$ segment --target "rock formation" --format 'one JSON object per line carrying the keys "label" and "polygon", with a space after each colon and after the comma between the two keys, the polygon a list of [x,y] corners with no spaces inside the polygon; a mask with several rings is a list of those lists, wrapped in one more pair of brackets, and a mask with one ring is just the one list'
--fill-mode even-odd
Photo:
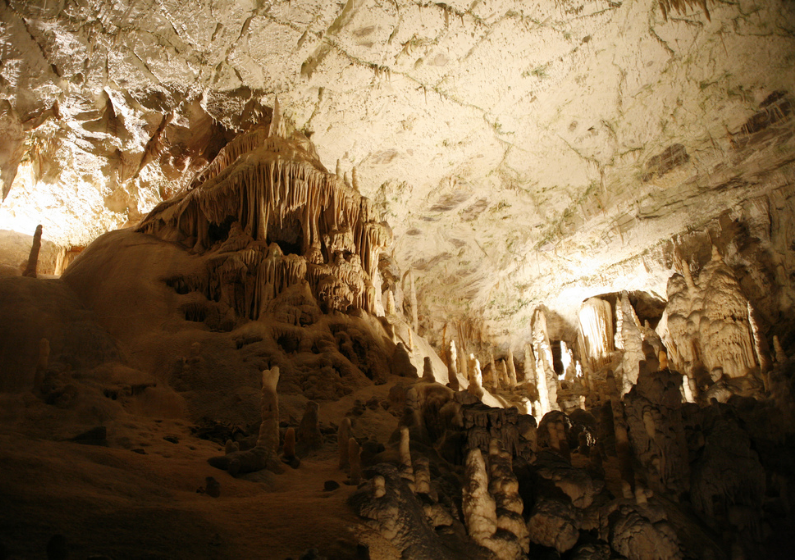
{"label": "rock formation", "polygon": [[558,410],[557,397],[557,377],[554,370],[553,359],[549,338],[547,333],[546,318],[543,310],[539,309],[534,313],[533,332],[533,351],[536,358],[535,366],[538,392],[541,409],[538,414],[543,417],[549,410]]}
{"label": "rock formation", "polygon": [[280,376],[280,372],[277,365],[272,368],[263,370],[262,375],[261,404],[260,408],[262,421],[259,430],[259,435],[257,441],[257,445],[274,452],[278,450],[280,442],[279,429],[279,412],[277,386]]}
{"label": "rock formation", "polygon": [[38,225],[35,231],[31,248],[27,264],[22,275],[25,276],[35,278],[37,277],[37,272],[40,248],[41,248],[42,225]]}

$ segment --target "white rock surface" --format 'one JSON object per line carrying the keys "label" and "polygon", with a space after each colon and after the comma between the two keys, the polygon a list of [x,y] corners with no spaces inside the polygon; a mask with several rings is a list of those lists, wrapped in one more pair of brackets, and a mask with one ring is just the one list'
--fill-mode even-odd
{"label": "white rock surface", "polygon": [[59,2],[11,0],[0,7],[0,130],[5,141],[0,153],[0,228],[28,235],[42,222],[45,240],[63,247],[83,246],[105,231],[135,222],[165,197],[184,186],[213,153],[211,148],[269,113],[275,94],[297,128],[311,133],[324,165],[349,173],[356,164],[363,194],[374,200],[395,230],[399,265],[415,270],[422,329],[436,328],[429,318],[482,311],[496,337],[518,344],[528,338],[531,312],[542,300],[575,323],[580,302],[591,295],[623,289],[647,289],[664,295],[668,271],[665,239],[792,180],[792,119],[782,112],[776,142],[750,144],[742,127],[773,91],[795,91],[792,2],[709,4],[711,20],[698,8],[664,17],[657,0],[615,3],[605,0],[525,3],[514,0],[464,2],[269,0]]}

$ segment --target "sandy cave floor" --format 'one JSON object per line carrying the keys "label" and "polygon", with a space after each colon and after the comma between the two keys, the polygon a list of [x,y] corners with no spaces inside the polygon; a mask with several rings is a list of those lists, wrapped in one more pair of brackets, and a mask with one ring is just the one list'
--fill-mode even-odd
{"label": "sandy cave floor", "polygon": [[[2,395],[0,425],[0,539],[10,558],[46,558],[47,541],[56,533],[66,536],[72,559],[105,556],[110,559],[201,558],[228,558],[295,559],[312,547],[328,558],[355,558],[357,543],[366,543],[378,558],[398,557],[395,550],[376,534],[362,528],[346,502],[355,487],[345,485],[346,474],[338,469],[337,444],[328,442],[320,452],[304,459],[297,470],[285,466],[284,474],[276,475],[264,470],[238,479],[208,465],[207,458],[224,453],[219,444],[191,436],[191,424],[184,420],[151,418],[122,414],[106,424],[108,447],[82,444],[67,441],[88,428],[71,422],[71,416],[28,395]],[[383,410],[368,410],[354,422],[356,436],[375,436],[384,443],[398,421]],[[321,407],[321,427],[330,414],[341,416],[361,393]],[[221,494],[217,499],[198,492],[210,475],[220,482]],[[387,386],[365,388],[368,396],[386,397]],[[323,482],[334,479],[341,487],[326,493]],[[12,420],[23,416],[42,420],[36,424]],[[163,438],[176,438],[176,444]]]}

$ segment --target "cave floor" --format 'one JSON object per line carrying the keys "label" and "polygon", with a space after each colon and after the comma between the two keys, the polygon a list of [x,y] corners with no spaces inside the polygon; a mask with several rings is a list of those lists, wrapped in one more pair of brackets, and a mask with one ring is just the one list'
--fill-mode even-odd
{"label": "cave floor", "polygon": [[[0,421],[0,540],[10,558],[46,558],[47,541],[55,534],[65,535],[72,559],[104,556],[111,559],[210,558],[251,558],[274,559],[297,558],[308,549],[317,548],[330,558],[351,558],[358,542],[380,541],[376,534],[355,534],[358,520],[345,502],[355,487],[344,485],[346,475],[337,468],[336,446],[327,444],[317,455],[304,459],[298,470],[286,467],[280,476],[264,471],[236,479],[208,464],[207,458],[224,453],[220,445],[191,436],[188,422],[132,417],[108,424],[108,446],[85,445],[61,439],[72,430],[66,426],[51,438],[38,437],[34,429]],[[217,499],[198,492],[210,475],[220,482],[221,494]],[[329,492],[324,491],[324,481],[336,480],[341,487]],[[382,550],[378,557],[390,557],[388,551]],[[384,541],[369,546],[385,546]]]}

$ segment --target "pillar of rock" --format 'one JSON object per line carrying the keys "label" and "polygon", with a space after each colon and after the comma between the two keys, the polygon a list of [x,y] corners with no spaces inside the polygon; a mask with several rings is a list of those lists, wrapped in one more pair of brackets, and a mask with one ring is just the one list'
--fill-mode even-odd
{"label": "pillar of rock", "polygon": [[536,357],[536,370],[537,386],[541,408],[541,417],[549,411],[558,409],[557,402],[557,377],[554,372],[553,360],[549,338],[547,333],[546,320],[543,310],[539,309],[535,312],[533,324],[533,339],[534,353]]}
{"label": "pillar of rock", "polygon": [[525,344],[525,360],[523,369],[524,377],[524,381],[537,385],[535,366],[535,359],[531,344]]}
{"label": "pillar of rock", "polygon": [[514,357],[511,349],[509,347],[508,353],[507,362],[509,382],[509,387],[512,388],[517,385],[517,375],[514,361]]}
{"label": "pillar of rock", "polygon": [[454,339],[451,339],[449,349],[448,383],[447,386],[457,392],[460,388],[457,373],[458,373],[457,362],[458,358],[457,351]]}
{"label": "pillar of rock", "polygon": [[33,241],[30,252],[28,263],[22,276],[37,278],[37,273],[38,257],[40,252],[42,231],[42,225],[38,225],[35,231]]}
{"label": "pillar of rock", "polygon": [[263,447],[275,453],[278,451],[280,441],[279,432],[279,415],[277,386],[280,374],[278,366],[262,371],[261,415],[262,419],[257,444],[257,446]]}

